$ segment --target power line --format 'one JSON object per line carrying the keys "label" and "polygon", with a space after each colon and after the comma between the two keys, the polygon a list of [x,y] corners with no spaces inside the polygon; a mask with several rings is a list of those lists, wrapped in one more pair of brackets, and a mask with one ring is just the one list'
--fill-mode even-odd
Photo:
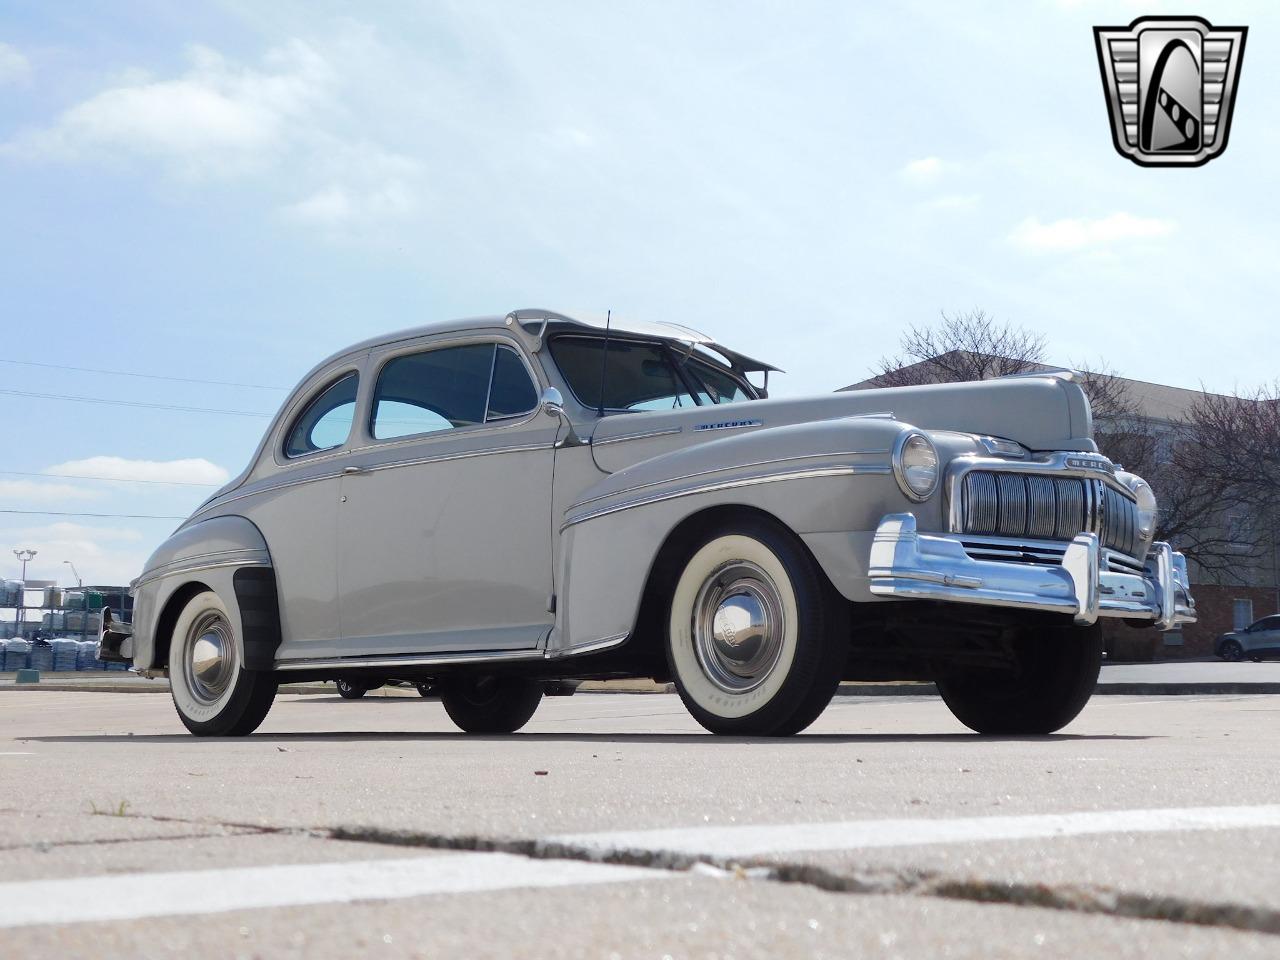
{"label": "power line", "polygon": [[177,411],[268,418],[271,414],[260,412],[209,408],[119,400],[103,398],[39,393],[8,389],[0,389],[0,394],[33,398],[62,400],[78,402]]}
{"label": "power line", "polygon": [[284,391],[290,388],[257,384],[204,379],[168,376],[99,368],[91,368],[42,362],[6,359],[0,359],[0,363],[44,368],[122,376],[165,381],[280,391]]}
{"label": "power line", "polygon": [[99,518],[105,518],[183,520],[188,518],[184,516],[152,515],[111,513],[63,512],[55,511],[0,509],[0,513],[5,514],[37,515]]}
{"label": "power line", "polygon": [[221,484],[183,481],[171,481],[114,477],[91,476],[61,473],[44,473],[0,470],[0,475],[26,476],[44,478],[57,478],[114,482],[186,486],[214,488]]}

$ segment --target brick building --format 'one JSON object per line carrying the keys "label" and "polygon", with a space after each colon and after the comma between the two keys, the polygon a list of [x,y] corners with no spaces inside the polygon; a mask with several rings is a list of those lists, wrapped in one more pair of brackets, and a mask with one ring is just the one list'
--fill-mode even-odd
{"label": "brick building", "polygon": [[[1223,633],[1248,624],[1264,616],[1280,612],[1280,541],[1276,538],[1280,522],[1254,517],[1229,515],[1214,521],[1227,531],[1246,525],[1263,524],[1264,539],[1260,550],[1241,548],[1241,561],[1220,572],[1207,571],[1191,559],[1189,569],[1199,622],[1163,635],[1113,620],[1105,624],[1109,652],[1118,659],[1193,658],[1212,656],[1215,639]],[[1121,424],[1098,416],[1098,423],[1113,431],[1140,429],[1156,437],[1157,462],[1166,461],[1178,426],[1201,396],[1200,391],[1116,377],[1108,378],[1125,398],[1126,422]],[[922,362],[899,369],[901,381],[921,383],[952,378],[931,376],[932,370],[995,365]],[[841,389],[854,390],[896,385],[879,375]],[[1160,481],[1158,468],[1148,478],[1159,497]],[[1038,364],[1026,364],[1027,370],[1052,369]]]}

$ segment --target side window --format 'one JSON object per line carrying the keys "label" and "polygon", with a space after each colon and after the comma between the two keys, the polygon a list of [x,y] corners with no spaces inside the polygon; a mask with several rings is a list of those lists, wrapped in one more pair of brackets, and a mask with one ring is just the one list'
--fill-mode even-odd
{"label": "side window", "polygon": [[349,435],[354,413],[359,375],[353,372],[345,375],[321,392],[296,419],[287,436],[284,451],[286,457],[292,458],[341,446]]}
{"label": "side window", "polygon": [[370,426],[372,436],[379,440],[454,429],[484,422],[495,348],[492,342],[441,348],[394,358],[381,369],[375,388]]}
{"label": "side window", "polygon": [[490,387],[486,420],[491,421],[526,414],[536,407],[538,398],[535,386],[518,354],[510,347],[498,346],[495,353],[492,380]]}
{"label": "side window", "polygon": [[684,368],[691,376],[697,385],[697,392],[699,400],[706,404],[723,404],[747,401],[752,399],[740,383],[728,374],[706,363],[690,360]]}

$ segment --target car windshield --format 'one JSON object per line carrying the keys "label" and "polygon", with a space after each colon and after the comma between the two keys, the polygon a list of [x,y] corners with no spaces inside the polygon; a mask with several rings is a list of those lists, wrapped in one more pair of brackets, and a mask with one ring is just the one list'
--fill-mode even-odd
{"label": "car windshield", "polygon": [[[674,409],[754,399],[748,387],[727,372],[697,358],[680,357],[662,343],[611,337],[608,342],[608,360],[604,375],[604,409],[632,411]],[[601,407],[602,353],[605,341],[603,337],[585,336],[559,336],[550,341],[550,354],[578,401],[589,408]]]}

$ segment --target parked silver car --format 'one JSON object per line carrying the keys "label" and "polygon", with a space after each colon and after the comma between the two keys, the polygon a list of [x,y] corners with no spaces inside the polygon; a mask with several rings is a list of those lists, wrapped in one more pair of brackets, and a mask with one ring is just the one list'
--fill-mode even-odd
{"label": "parked silver car", "polygon": [[390,678],[433,684],[453,720],[467,732],[510,732],[528,722],[550,681],[619,677],[672,678],[693,717],[717,734],[784,735],[804,729],[825,709],[841,679],[932,679],[959,720],[984,733],[1046,733],[1075,718],[1094,688],[1102,654],[1099,617],[1123,617],[1164,630],[1195,619],[1182,557],[1152,538],[1157,504],[1149,486],[1096,452],[1088,400],[1070,373],[766,400],[769,366],[684,327],[667,324],[600,324],[541,309],[428,326],[367,341],[336,354],[305,376],[274,419],[247,469],[197,509],[153,555],[136,582],[133,630],[108,620],[101,646],[148,675],[168,674],[179,716],[194,734],[245,735],[261,724],[280,683],[336,678],[371,686]]}
{"label": "parked silver car", "polygon": [[1246,659],[1257,661],[1268,658],[1280,658],[1280,615],[1273,615],[1259,620],[1247,627],[1221,635],[1215,643],[1215,654],[1221,659],[1228,661],[1240,661]]}

